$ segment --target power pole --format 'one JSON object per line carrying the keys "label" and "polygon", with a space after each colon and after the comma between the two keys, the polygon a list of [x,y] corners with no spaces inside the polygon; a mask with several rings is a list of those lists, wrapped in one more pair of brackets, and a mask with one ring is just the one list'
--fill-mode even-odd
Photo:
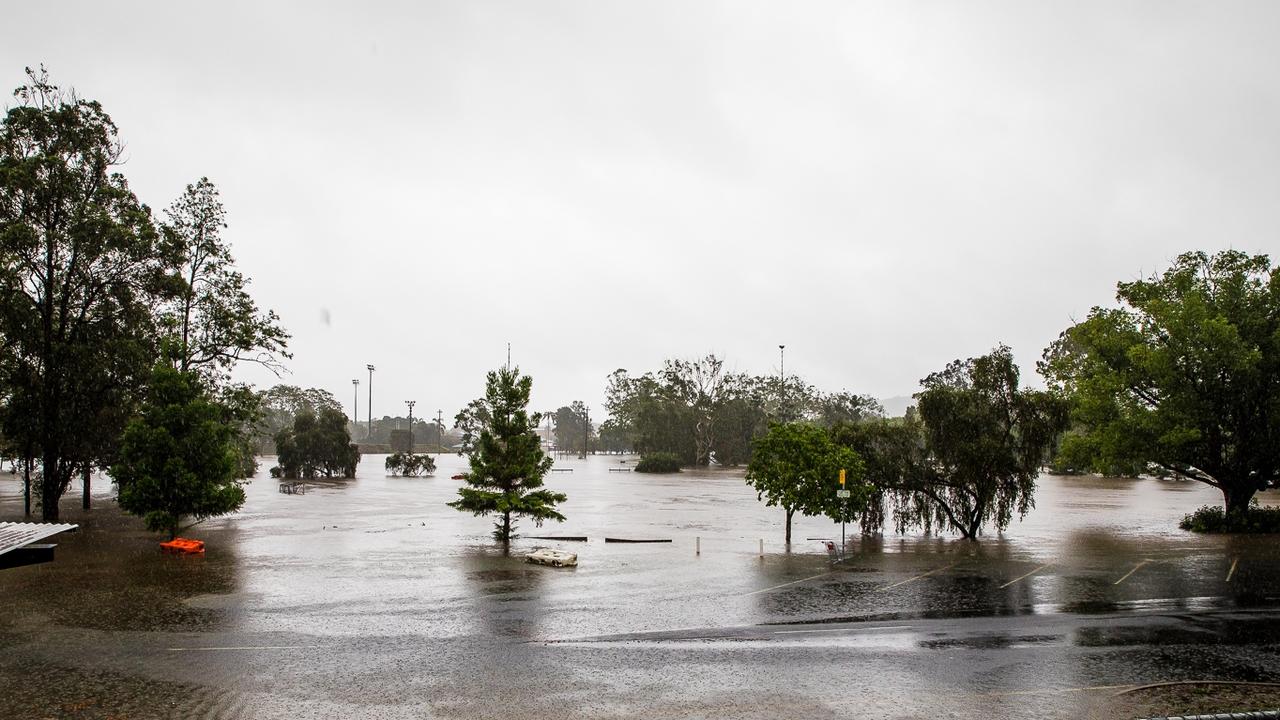
{"label": "power pole", "polygon": [[409,454],[412,455],[414,446],[413,429],[413,408],[417,401],[411,400],[404,401],[409,408]]}
{"label": "power pole", "polygon": [[369,395],[368,406],[368,426],[366,439],[371,441],[372,437],[372,375],[375,369],[375,366],[371,364],[367,364],[367,369],[369,373],[368,391]]}
{"label": "power pole", "polygon": [[443,432],[444,430],[442,422],[442,410],[438,409],[436,421],[437,429],[437,440],[438,454],[442,452],[444,448],[443,443]]}
{"label": "power pole", "polygon": [[583,457],[585,458],[589,449],[590,423],[589,418],[589,408],[584,405],[584,414],[583,418],[584,422],[584,442]]}

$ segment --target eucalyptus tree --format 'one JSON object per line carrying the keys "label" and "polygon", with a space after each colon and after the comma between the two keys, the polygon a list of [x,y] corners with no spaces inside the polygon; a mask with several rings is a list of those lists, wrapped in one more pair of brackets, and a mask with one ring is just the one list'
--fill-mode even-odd
{"label": "eucalyptus tree", "polygon": [[592,433],[592,429],[586,405],[581,401],[574,401],[568,406],[562,406],[553,414],[555,442],[558,450],[572,452],[585,452],[589,449],[586,446]]}
{"label": "eucalyptus tree", "polygon": [[289,334],[281,327],[274,311],[260,311],[247,290],[249,282],[234,266],[234,258],[220,233],[226,226],[226,213],[216,188],[206,177],[187,187],[184,193],[166,210],[167,220],[162,226],[163,237],[180,259],[177,274],[180,282],[174,299],[164,311],[164,320],[175,344],[179,369],[196,371],[214,381],[221,381],[239,361],[258,364],[278,373],[282,368],[281,361],[292,356],[286,351]]}
{"label": "eucalyptus tree", "polygon": [[1059,462],[1087,469],[1135,472],[1149,466],[1210,485],[1223,493],[1226,514],[1237,518],[1246,513],[1253,495],[1280,482],[1280,274],[1267,257],[1230,250],[1211,255],[1199,251],[1182,254],[1165,273],[1117,285],[1118,308],[1095,307],[1086,319],[1067,329],[1045,352],[1039,368],[1051,384],[1069,397],[1074,428],[1064,439]]}
{"label": "eucalyptus tree", "polygon": [[28,83],[14,92],[19,103],[8,110],[0,127],[0,335],[7,351],[0,364],[1,382],[24,401],[10,405],[4,424],[7,434],[23,447],[38,449],[42,465],[40,490],[43,519],[58,519],[58,503],[76,471],[85,472],[108,456],[136,402],[155,355],[158,332],[151,308],[163,302],[172,288],[165,280],[178,259],[156,230],[149,209],[139,202],[118,170],[124,149],[116,127],[101,105],[51,84],[46,72],[27,69]]}

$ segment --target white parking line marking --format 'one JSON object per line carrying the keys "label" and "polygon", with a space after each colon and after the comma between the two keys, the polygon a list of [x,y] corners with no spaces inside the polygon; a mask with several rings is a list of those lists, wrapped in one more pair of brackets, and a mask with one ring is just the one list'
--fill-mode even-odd
{"label": "white parking line marking", "polygon": [[1005,588],[1038,572],[1054,564],[1055,563],[1047,563],[1036,568],[1025,574],[1007,582],[999,587],[1001,589]]}
{"label": "white parking line marking", "polygon": [[1229,571],[1226,577],[1226,582],[1230,582],[1233,575],[1236,569],[1239,559],[1237,556],[1233,561]]}
{"label": "white parking line marking", "polygon": [[1153,561],[1150,559],[1145,559],[1140,562],[1132,569],[1122,577],[1113,583],[1113,585],[1119,585],[1135,573],[1138,569]]}
{"label": "white parking line marking", "polygon": [[791,585],[826,576],[833,573],[829,571],[820,574],[770,587],[747,593],[744,596],[748,596],[766,592]]}
{"label": "white parking line marking", "polygon": [[913,577],[878,589],[878,591],[885,591],[916,580],[941,572],[959,565],[960,561],[959,561],[943,567],[937,568]]}
{"label": "white parking line marking", "polygon": [[774,634],[790,634],[813,633],[823,633],[840,632],[855,631],[859,630],[863,631],[892,630],[909,629],[913,626],[881,626],[877,627],[861,628],[850,627],[827,629],[799,630],[779,631],[775,631]]}
{"label": "white parking line marking", "polygon": [[296,649],[311,649],[324,647],[319,645],[298,645],[294,646],[237,646],[215,647],[172,647],[167,649],[172,652],[181,651],[232,651],[255,650],[273,650]]}

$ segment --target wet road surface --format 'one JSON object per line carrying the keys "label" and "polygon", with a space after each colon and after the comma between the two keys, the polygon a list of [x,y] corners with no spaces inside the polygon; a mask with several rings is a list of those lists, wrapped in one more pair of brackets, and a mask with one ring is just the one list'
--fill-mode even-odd
{"label": "wet road surface", "polygon": [[[489,522],[448,509],[463,459],[443,455],[433,478],[385,478],[381,456],[370,456],[354,480],[317,481],[306,495],[282,495],[263,467],[242,513],[197,526],[186,534],[209,543],[205,557],[161,556],[154,538],[110,505],[110,487],[99,479],[94,510],[84,513],[64,502],[64,520],[83,523],[82,532],[61,537],[56,563],[0,573],[0,717],[986,717],[1105,716],[1113,688],[1176,679],[1275,680],[1279,647],[1280,563],[1274,537],[1199,537],[1176,529],[1181,514],[1221,499],[1202,485],[1173,481],[1043,477],[1036,511],[1005,533],[973,542],[920,536],[856,539],[842,562],[831,563],[821,538],[839,538],[840,527],[820,518],[798,518],[790,551],[781,544],[782,512],[760,505],[737,471],[711,471],[668,476],[632,475],[615,457],[560,461],[547,484],[569,494],[564,525],[520,528],[527,534],[588,535],[587,544],[521,539],[507,558],[488,540]],[[557,570],[524,564],[518,554],[540,545],[578,551],[581,567]],[[20,516],[20,485],[0,475],[0,520]],[[605,544],[603,536],[672,539],[664,544]]]}

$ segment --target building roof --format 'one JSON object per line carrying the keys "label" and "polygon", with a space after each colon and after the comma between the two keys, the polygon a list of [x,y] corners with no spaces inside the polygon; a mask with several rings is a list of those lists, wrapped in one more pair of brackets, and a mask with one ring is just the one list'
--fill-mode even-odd
{"label": "building roof", "polygon": [[24,546],[63,532],[77,530],[79,525],[74,524],[40,523],[0,522],[0,555]]}

